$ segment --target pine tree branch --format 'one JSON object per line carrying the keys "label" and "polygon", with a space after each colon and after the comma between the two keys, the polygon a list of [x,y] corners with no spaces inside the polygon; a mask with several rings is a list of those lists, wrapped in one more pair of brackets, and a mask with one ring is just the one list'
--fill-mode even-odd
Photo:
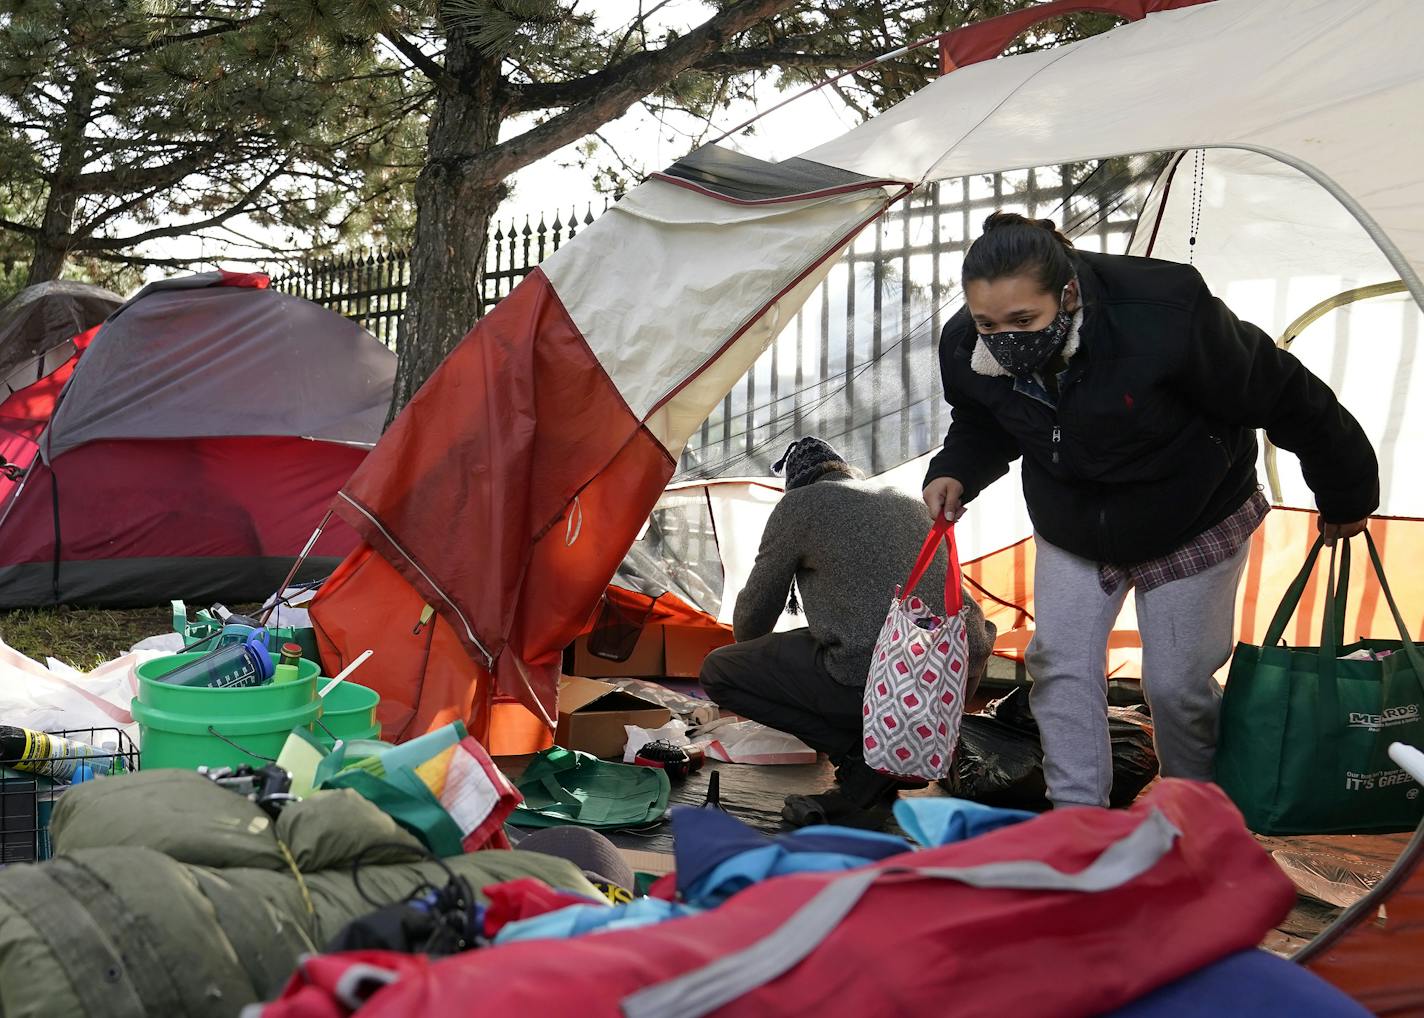
{"label": "pine tree branch", "polygon": [[642,32],[644,36],[644,44],[646,44],[646,35],[645,28],[646,20],[668,5],[673,0],[661,0],[645,12],[640,1],[638,15],[630,24],[624,34],[610,53],[610,63],[621,58],[627,44],[635,33]]}
{"label": "pine tree branch", "polygon": [[468,158],[476,172],[493,182],[502,181],[516,170],[531,163],[584,136],[624,113],[634,104],[661,87],[700,60],[715,54],[739,33],[791,6],[796,0],[743,0],[725,8],[701,25],[657,50],[638,53],[616,66],[582,80],[598,79],[598,85],[564,111],[542,124],[491,149]]}
{"label": "pine tree branch", "polygon": [[708,73],[760,70],[775,67],[794,67],[819,70],[840,69],[857,66],[875,59],[881,53],[826,53],[788,52],[768,50],[744,50],[715,54],[697,62],[692,69]]}
{"label": "pine tree branch", "polygon": [[[775,66],[825,70],[852,67],[873,59],[880,54],[837,53],[827,54],[774,50],[742,50],[723,53],[713,53],[689,65],[686,69],[710,73],[733,73],[767,69]],[[634,57],[625,62],[571,81],[525,85],[518,88],[514,101],[514,111],[523,112],[569,106],[586,101],[626,73],[625,65],[639,58]]]}
{"label": "pine tree branch", "polygon": [[238,31],[253,24],[258,20],[257,15],[249,18],[237,20],[212,18],[219,23],[194,32],[172,34],[156,38],[142,45],[125,48],[119,52],[134,55],[145,55],[171,45],[191,42],[210,37]]}
{"label": "pine tree branch", "polygon": [[109,263],[135,266],[177,268],[189,268],[198,263],[209,260],[205,257],[181,258],[158,258],[103,251],[86,252],[88,257]]}
{"label": "pine tree branch", "polygon": [[64,238],[70,250],[76,252],[113,251],[158,239],[189,235],[221,224],[241,214],[254,210],[254,204],[267,190],[274,181],[286,171],[289,162],[285,160],[273,168],[234,204],[222,213],[204,220],[155,229],[131,236],[119,238],[71,237]]}
{"label": "pine tree branch", "polygon": [[106,223],[140,206],[162,193],[169,185],[159,184],[143,190],[119,204],[106,209],[101,208],[91,217],[84,221],[76,232],[82,235],[91,235]]}
{"label": "pine tree branch", "polygon": [[76,189],[93,194],[119,194],[141,189],[172,186],[201,169],[211,168],[212,157],[227,148],[231,140],[227,135],[207,143],[170,162],[156,166],[135,168],[131,167],[81,174],[75,180]]}
{"label": "pine tree branch", "polygon": [[0,229],[24,235],[30,237],[35,237],[39,236],[41,231],[37,228],[4,217],[0,217]]}
{"label": "pine tree branch", "polygon": [[440,63],[398,32],[390,31],[381,34],[395,49],[409,60],[417,68],[442,92],[451,93],[459,90],[459,82]]}

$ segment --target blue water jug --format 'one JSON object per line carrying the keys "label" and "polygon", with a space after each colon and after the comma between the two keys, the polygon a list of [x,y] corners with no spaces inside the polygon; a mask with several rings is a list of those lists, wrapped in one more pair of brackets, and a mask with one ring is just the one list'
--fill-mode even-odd
{"label": "blue water jug", "polygon": [[258,629],[251,632],[243,643],[223,646],[158,678],[160,682],[191,687],[228,688],[241,688],[263,685],[273,678],[275,667],[267,647],[267,635],[265,629]]}

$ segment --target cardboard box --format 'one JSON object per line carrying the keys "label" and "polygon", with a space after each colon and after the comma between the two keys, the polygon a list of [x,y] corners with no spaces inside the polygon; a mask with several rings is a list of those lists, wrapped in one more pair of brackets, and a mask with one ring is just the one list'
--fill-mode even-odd
{"label": "cardboard box", "polygon": [[702,627],[669,625],[662,628],[664,645],[664,677],[698,679],[703,660],[713,650],[735,642],[729,629]]}
{"label": "cardboard box", "polygon": [[618,690],[608,683],[582,677],[564,676],[560,681],[557,728],[554,741],[559,746],[607,758],[621,758],[626,739],[625,726],[632,725],[649,729],[659,728],[671,720],[671,712],[667,708],[624,691]]}
{"label": "cardboard box", "polygon": [[586,677],[613,677],[617,678],[650,677],[660,677],[664,675],[664,659],[663,636],[661,627],[650,625],[643,628],[631,654],[626,660],[619,662],[596,656],[589,651],[589,639],[587,635],[579,637],[573,646],[571,670],[573,674]]}

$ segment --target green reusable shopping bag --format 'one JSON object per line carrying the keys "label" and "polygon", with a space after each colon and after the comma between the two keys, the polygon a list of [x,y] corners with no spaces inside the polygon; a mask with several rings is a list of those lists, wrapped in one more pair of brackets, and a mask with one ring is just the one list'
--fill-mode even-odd
{"label": "green reusable shopping bag", "polygon": [[463,853],[462,834],[458,825],[432,792],[413,773],[379,774],[347,766],[346,743],[339,743],[319,764],[315,776],[315,787],[327,789],[351,789],[381,809],[414,835],[438,857],[452,857]]}
{"label": "green reusable shopping bag", "polygon": [[660,820],[666,812],[670,793],[670,782],[663,769],[606,762],[585,753],[554,747],[535,756],[516,785],[525,799],[512,813],[509,823],[519,827],[545,827],[571,824],[597,829],[613,829],[646,826]]}
{"label": "green reusable shopping bag", "polygon": [[[1349,545],[1346,541],[1338,563],[1333,549],[1319,648],[1293,648],[1282,645],[1282,636],[1301,599],[1324,543],[1318,539],[1269,626],[1264,646],[1237,645],[1224,693],[1215,779],[1241,809],[1251,830],[1265,835],[1390,833],[1413,830],[1424,817],[1424,791],[1387,756],[1393,741],[1424,747],[1424,660],[1414,643],[1389,588],[1373,538],[1365,534],[1371,561],[1399,631],[1400,641],[1367,639],[1343,646],[1343,617],[1348,595]],[[1362,649],[1393,652],[1381,660],[1346,661],[1339,658]]]}

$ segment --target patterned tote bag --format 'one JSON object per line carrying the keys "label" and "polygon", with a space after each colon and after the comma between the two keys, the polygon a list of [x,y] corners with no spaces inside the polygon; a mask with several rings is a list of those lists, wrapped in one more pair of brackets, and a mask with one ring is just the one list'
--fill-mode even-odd
{"label": "patterned tote bag", "polygon": [[[896,593],[875,648],[864,694],[863,721],[863,755],[866,763],[879,772],[929,782],[948,775],[964,709],[964,691],[969,678],[967,633],[960,570],[951,523],[940,519],[929,534],[906,585]],[[946,616],[940,619],[913,593],[932,563],[942,540],[948,548],[949,558],[945,595]]]}

